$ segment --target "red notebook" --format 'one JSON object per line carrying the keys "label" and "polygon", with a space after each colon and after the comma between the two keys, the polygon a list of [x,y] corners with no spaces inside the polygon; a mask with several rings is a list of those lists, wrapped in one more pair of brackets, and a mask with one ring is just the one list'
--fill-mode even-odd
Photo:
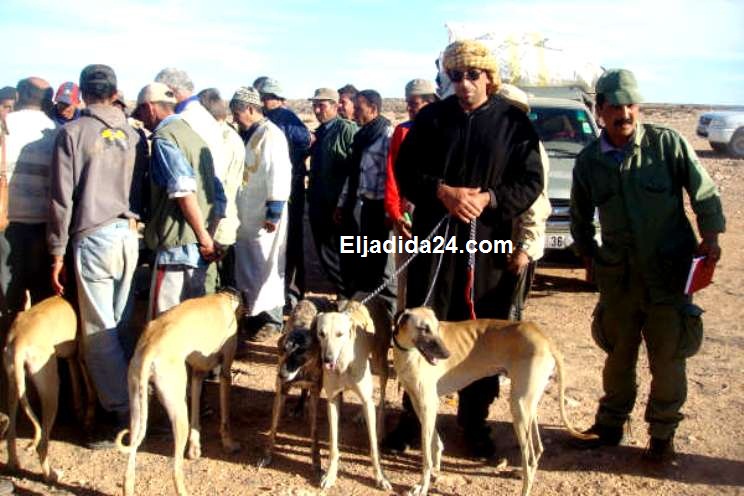
{"label": "red notebook", "polygon": [[705,263],[706,257],[701,256],[699,257],[694,257],[692,261],[685,288],[685,294],[689,295],[697,291],[706,287],[711,284],[715,268],[715,263]]}

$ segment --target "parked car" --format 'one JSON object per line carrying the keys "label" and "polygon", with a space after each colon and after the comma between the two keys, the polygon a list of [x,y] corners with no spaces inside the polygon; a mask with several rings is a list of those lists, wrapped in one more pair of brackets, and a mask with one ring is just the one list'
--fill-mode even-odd
{"label": "parked car", "polygon": [[698,136],[708,139],[711,147],[715,151],[728,153],[733,156],[739,158],[744,158],[744,111],[716,111],[704,113],[700,116],[696,132]]}
{"label": "parked car", "polygon": [[545,261],[561,265],[578,266],[582,263],[577,256],[573,246],[573,240],[570,230],[570,216],[569,212],[572,175],[576,157],[581,150],[599,135],[599,129],[590,111],[582,101],[562,98],[553,98],[531,97],[529,117],[543,143],[549,158],[550,166],[548,184],[548,195],[553,209],[546,225],[545,248]]}

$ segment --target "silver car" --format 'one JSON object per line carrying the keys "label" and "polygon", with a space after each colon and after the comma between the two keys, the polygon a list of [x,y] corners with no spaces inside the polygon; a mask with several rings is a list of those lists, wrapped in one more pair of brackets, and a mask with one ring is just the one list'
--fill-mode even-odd
{"label": "silver car", "polygon": [[559,98],[545,98],[535,97],[529,99],[530,109],[529,117],[543,143],[550,160],[548,187],[548,194],[552,207],[552,211],[546,225],[545,246],[545,258],[550,262],[571,265],[576,265],[580,262],[573,249],[573,240],[570,230],[570,216],[569,211],[572,176],[575,159],[579,152],[599,135],[599,129],[591,113],[581,101]]}

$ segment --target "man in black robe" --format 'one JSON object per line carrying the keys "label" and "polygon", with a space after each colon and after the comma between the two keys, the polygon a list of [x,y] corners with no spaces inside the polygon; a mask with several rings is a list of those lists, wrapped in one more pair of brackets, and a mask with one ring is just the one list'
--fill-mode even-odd
{"label": "man in black robe", "polygon": [[[401,193],[415,205],[413,216],[413,235],[423,239],[446,214],[450,214],[448,235],[457,238],[457,250],[436,254],[420,254],[409,267],[407,307],[422,306],[433,280],[439,257],[443,257],[429,304],[441,320],[458,321],[473,318],[507,318],[517,277],[506,269],[507,253],[479,253],[475,254],[472,293],[468,279],[469,255],[465,249],[470,236],[470,221],[476,220],[475,241],[511,240],[513,220],[531,205],[543,189],[543,176],[537,135],[524,112],[496,96],[500,81],[497,63],[486,47],[478,42],[466,40],[453,43],[444,51],[444,67],[453,83],[455,94],[421,110],[401,147],[395,170]],[[458,423],[464,430],[466,443],[471,453],[479,457],[491,457],[494,451],[486,421],[489,405],[498,394],[498,375],[474,382],[459,392]],[[419,433],[417,419],[412,415],[409,400],[404,397],[404,412],[399,425],[384,441],[384,447],[401,450]],[[444,224],[438,234],[444,236]]]}

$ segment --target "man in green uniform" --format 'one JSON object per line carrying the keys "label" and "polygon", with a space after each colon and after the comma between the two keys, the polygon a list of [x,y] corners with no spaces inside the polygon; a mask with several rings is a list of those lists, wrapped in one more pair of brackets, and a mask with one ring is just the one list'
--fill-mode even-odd
{"label": "man in green uniform", "polygon": [[[579,153],[574,171],[571,201],[572,234],[582,255],[592,261],[600,296],[593,318],[592,335],[598,346],[607,353],[603,374],[604,395],[600,400],[595,424],[587,431],[598,435],[597,439],[578,443],[583,448],[618,445],[623,438],[623,425],[628,419],[636,399],[636,363],[642,338],[646,343],[652,378],[645,419],[649,424],[650,443],[644,457],[653,461],[666,461],[674,455],[673,436],[682,416],[680,410],[686,398],[686,360],[698,351],[702,338],[701,311],[683,291],[693,255],[705,255],[707,263],[716,263],[720,257],[718,234],[724,232],[725,222],[718,192],[690,146],[677,132],[664,127],[639,122],[641,98],[634,75],[626,69],[608,70],[596,83],[597,109],[604,126],[601,136]],[[683,190],[687,191],[702,239],[699,243],[684,211]],[[599,210],[602,242],[600,247],[594,240],[594,208]]]}

